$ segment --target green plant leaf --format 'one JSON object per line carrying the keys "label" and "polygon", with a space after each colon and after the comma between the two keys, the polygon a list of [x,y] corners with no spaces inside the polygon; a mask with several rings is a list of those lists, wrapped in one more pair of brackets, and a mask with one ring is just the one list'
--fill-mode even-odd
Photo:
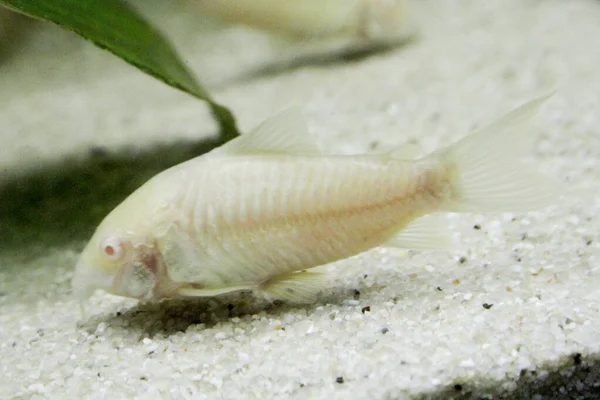
{"label": "green plant leaf", "polygon": [[215,102],[196,80],[191,72],[187,69],[170,43],[151,25],[123,0],[0,0],[0,4],[31,17],[51,22],[76,33],[98,46],[111,52],[125,61],[171,86],[188,93],[197,98],[207,102],[220,126],[220,141],[225,142],[239,135],[233,114],[225,107]]}

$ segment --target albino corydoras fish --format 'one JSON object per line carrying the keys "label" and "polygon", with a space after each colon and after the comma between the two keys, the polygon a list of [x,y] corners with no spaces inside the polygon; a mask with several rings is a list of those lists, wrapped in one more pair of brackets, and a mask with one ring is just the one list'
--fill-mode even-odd
{"label": "albino corydoras fish", "polygon": [[521,140],[528,137],[527,123],[547,96],[523,105],[491,125],[464,138],[454,144],[418,158],[410,157],[405,147],[384,153],[355,155],[326,155],[320,151],[296,112],[286,111],[264,122],[257,128],[208,153],[175,166],[156,175],[127,198],[104,219],[83,251],[76,267],[73,280],[74,293],[82,301],[98,289],[117,295],[146,300],[174,297],[212,296],[235,291],[253,291],[270,299],[281,299],[293,302],[312,302],[326,283],[323,275],[309,269],[356,255],[378,246],[391,246],[414,249],[438,249],[447,247],[443,225],[435,224],[435,212],[517,212],[538,209],[556,200],[555,185],[519,163],[517,158]]}
{"label": "albino corydoras fish", "polygon": [[225,22],[240,24],[267,31],[305,39],[312,39],[339,36],[356,36],[371,40],[389,39],[407,34],[406,18],[407,8],[406,0],[233,0],[191,0],[198,8],[206,13],[217,17]]}

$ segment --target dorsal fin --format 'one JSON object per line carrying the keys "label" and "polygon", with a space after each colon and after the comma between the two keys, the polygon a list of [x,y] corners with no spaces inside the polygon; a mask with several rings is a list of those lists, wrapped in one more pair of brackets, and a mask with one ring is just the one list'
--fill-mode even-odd
{"label": "dorsal fin", "polygon": [[424,154],[422,147],[415,143],[410,142],[391,150],[384,153],[390,157],[400,160],[415,160],[423,156]]}
{"label": "dorsal fin", "polygon": [[296,108],[289,108],[277,114],[263,122],[250,132],[243,134],[235,139],[216,149],[215,153],[222,155],[228,154],[232,155],[255,154],[280,154],[303,155],[319,155],[321,152],[315,140],[309,133],[308,128],[300,111]]}

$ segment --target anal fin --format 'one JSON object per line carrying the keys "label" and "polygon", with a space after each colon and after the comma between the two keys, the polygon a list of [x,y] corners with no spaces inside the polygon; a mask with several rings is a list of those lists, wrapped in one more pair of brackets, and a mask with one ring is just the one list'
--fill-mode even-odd
{"label": "anal fin", "polygon": [[452,242],[448,230],[445,225],[443,216],[438,214],[434,214],[421,217],[416,219],[410,223],[401,231],[395,235],[382,246],[397,247],[406,249],[423,250],[437,250],[450,249]]}
{"label": "anal fin", "polygon": [[279,299],[295,303],[306,304],[312,303],[316,301],[317,295],[320,291],[326,288],[328,283],[327,274],[323,273],[302,271],[303,272],[294,272],[282,274],[274,277],[262,284],[258,289],[264,294],[267,299]]}

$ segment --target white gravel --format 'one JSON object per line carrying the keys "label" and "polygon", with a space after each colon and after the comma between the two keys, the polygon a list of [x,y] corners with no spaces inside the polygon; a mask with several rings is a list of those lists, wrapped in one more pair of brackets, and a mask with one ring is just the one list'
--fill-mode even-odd
{"label": "white gravel", "polygon": [[[447,215],[458,244],[455,252],[407,252],[382,248],[330,266],[336,284],[312,306],[270,305],[247,296],[225,296],[219,299],[145,304],[97,293],[89,302],[87,319],[80,318],[78,304],[69,296],[71,272],[81,244],[41,251],[41,256],[20,257],[6,254],[0,257],[0,398],[47,399],[169,399],[267,399],[271,398],[384,399],[499,393],[551,381],[571,372],[574,364],[596,360],[600,351],[600,58],[593,41],[600,37],[600,8],[596,0],[546,1],[523,0],[431,0],[418,2],[420,38],[408,47],[346,64],[307,66],[250,81],[233,81],[233,77],[277,59],[281,47],[263,35],[236,27],[199,38],[189,32],[194,16],[160,19],[190,66],[212,87],[216,98],[234,110],[244,130],[291,103],[302,106],[311,127],[329,149],[347,152],[366,152],[375,141],[382,150],[415,138],[427,151],[454,140],[495,117],[551,88],[559,89],[536,119],[529,167],[543,170],[563,184],[564,194],[553,207],[530,214]],[[93,145],[115,150],[123,146],[148,147],[154,143],[209,135],[215,130],[204,105],[148,77],[68,33],[40,23],[22,49],[0,65],[0,136],[4,151],[0,151],[0,176],[4,180],[62,157],[86,153]]]}

